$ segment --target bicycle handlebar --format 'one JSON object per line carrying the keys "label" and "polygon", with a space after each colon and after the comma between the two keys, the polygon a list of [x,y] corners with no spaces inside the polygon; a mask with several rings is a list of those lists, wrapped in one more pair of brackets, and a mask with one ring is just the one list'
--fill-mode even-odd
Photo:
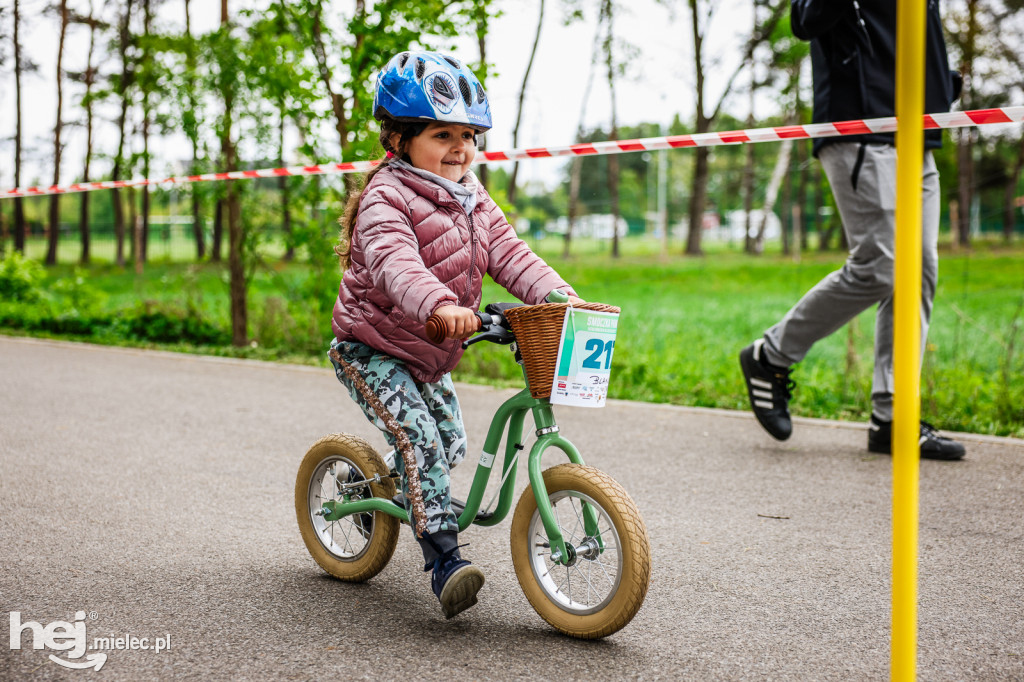
{"label": "bicycle handlebar", "polygon": [[[449,335],[449,331],[445,320],[435,313],[428,318],[425,324],[425,329],[427,337],[433,344],[439,345],[445,341]],[[483,328],[491,325],[492,321],[489,314],[477,311],[473,314],[479,319],[478,331]]]}
{"label": "bicycle handlebar", "polygon": [[[515,340],[503,312],[512,307],[517,307],[522,304],[498,303],[491,303],[486,306],[486,312],[473,311],[480,323],[476,330],[477,336],[464,340],[462,344],[464,349],[476,342],[486,340],[501,344],[508,344]],[[425,332],[428,339],[437,346],[442,343],[449,337],[449,332],[446,322],[436,312],[428,318],[425,324]],[[549,300],[554,303],[567,303],[570,297],[559,289],[549,293]]]}

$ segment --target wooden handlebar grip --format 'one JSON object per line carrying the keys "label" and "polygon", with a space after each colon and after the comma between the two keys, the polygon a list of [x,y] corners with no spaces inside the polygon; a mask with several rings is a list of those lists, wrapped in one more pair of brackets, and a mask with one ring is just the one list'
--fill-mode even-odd
{"label": "wooden handlebar grip", "polygon": [[429,317],[425,325],[426,334],[428,339],[435,344],[441,344],[447,338],[448,334],[447,326],[444,320],[435,314]]}

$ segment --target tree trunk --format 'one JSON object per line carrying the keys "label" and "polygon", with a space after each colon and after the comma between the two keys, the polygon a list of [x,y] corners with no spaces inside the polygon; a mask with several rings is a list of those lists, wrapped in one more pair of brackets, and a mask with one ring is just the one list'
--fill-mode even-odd
{"label": "tree trunk", "polygon": [[1024,165],[1024,129],[1022,129],[1021,137],[1018,147],[1017,158],[1004,189],[1004,207],[1003,230],[1004,242],[1010,243],[1014,234],[1016,222],[1016,192]]}
{"label": "tree trunk", "polygon": [[[608,30],[605,43],[605,50],[608,82],[610,94],[611,112],[611,140],[618,140],[616,91],[615,93],[614,62],[613,5],[612,0],[604,0],[605,12],[607,20]],[[608,184],[611,202],[612,222],[612,257],[617,259],[620,255],[620,246],[617,226],[620,213],[619,196],[619,164],[617,155],[610,155],[608,159]]]}
{"label": "tree trunk", "polygon": [[348,127],[347,117],[344,108],[345,101],[343,95],[334,92],[330,67],[327,60],[327,51],[322,34],[322,26],[320,13],[321,9],[318,4],[314,12],[312,28],[313,47],[314,55],[318,68],[318,72],[329,97],[335,117],[335,129],[338,134],[341,147],[343,151],[347,147]]}
{"label": "tree trunk", "polygon": [[[685,254],[690,255],[702,255],[702,234],[703,214],[706,202],[709,161],[708,163],[709,150],[705,146],[695,149],[694,173],[691,198],[689,209],[689,224]],[[698,132],[707,132],[701,131],[698,125]]]}
{"label": "tree trunk", "polygon": [[127,192],[128,216],[127,227],[130,231],[129,236],[129,251],[130,259],[138,265],[138,256],[139,234],[137,215],[137,204],[134,188],[128,188]]}
{"label": "tree trunk", "polygon": [[667,255],[669,251],[670,238],[669,231],[668,208],[668,184],[669,161],[668,150],[663,149],[658,151],[658,223],[662,234],[663,246],[663,254]]}
{"label": "tree trunk", "polygon": [[971,222],[970,211],[973,200],[974,189],[973,154],[973,140],[974,130],[967,128],[960,130],[960,142],[957,148],[958,166],[958,223],[959,227],[958,244],[966,248],[970,248],[970,228]]}
{"label": "tree trunk", "polygon": [[[227,196],[225,200],[228,217],[230,298],[232,336],[232,344],[237,347],[247,345],[247,309],[246,290],[247,286],[243,261],[243,233],[237,181],[227,180]],[[222,151],[228,172],[237,170],[236,150],[232,138],[233,108],[234,95],[231,84],[225,83],[223,94],[225,111],[224,133],[222,139]],[[229,30],[228,0],[221,0],[221,30]]]}
{"label": "tree trunk", "polygon": [[[476,16],[475,27],[480,60],[479,74],[485,74],[487,69],[486,43],[489,30],[489,24],[488,3],[483,0],[478,0],[474,5],[474,12]],[[485,189],[489,186],[489,170],[487,164],[480,164],[477,171],[477,175],[480,182]],[[486,135],[484,135],[483,140],[479,146],[481,152],[486,149]]]}
{"label": "tree trunk", "polygon": [[142,236],[142,220],[141,215],[135,214],[136,208],[133,194],[132,208],[133,242],[134,255],[133,260],[135,273],[140,276],[143,272],[143,261],[139,254],[143,243]]}
{"label": "tree trunk", "polygon": [[[808,175],[807,160],[808,142],[797,142],[796,151],[796,160],[799,171],[797,179],[795,223],[798,240],[798,254],[803,251],[807,251],[809,247],[808,238],[808,231],[805,216],[807,201],[807,189]],[[800,85],[803,59],[801,59],[794,65],[791,77],[794,94],[794,121],[799,124],[803,124],[803,106],[800,91]]]}
{"label": "tree trunk", "polygon": [[[976,131],[972,128],[962,128],[959,135],[958,156],[958,184],[959,224],[960,228],[959,243],[966,248],[970,248],[970,230],[971,220],[970,213],[975,191],[973,149]],[[963,80],[961,101],[966,109],[973,109],[975,103],[973,83],[973,66],[975,58],[978,33],[978,0],[967,0],[967,21],[966,34],[963,46],[963,62],[960,68]]]}
{"label": "tree trunk", "polygon": [[801,260],[803,248],[803,238],[804,234],[803,225],[803,208],[797,203],[793,203],[791,213],[791,218],[794,229],[794,242],[793,261],[798,262]]}
{"label": "tree trunk", "polygon": [[[349,125],[345,111],[345,97],[340,93],[336,93],[333,89],[331,68],[327,60],[327,48],[323,40],[321,16],[321,7],[319,3],[315,7],[313,14],[312,31],[312,47],[321,80],[330,99],[335,119],[335,128],[339,137],[340,146],[343,159],[350,143],[348,139]],[[354,174],[344,174],[343,179],[347,193],[353,192],[357,185],[357,181]],[[355,17],[358,18],[366,15],[365,0],[356,0]],[[354,51],[359,51],[363,41],[363,35],[357,35]]]}
{"label": "tree trunk", "polygon": [[[144,185],[140,188],[142,192],[141,213],[141,242],[138,248],[138,264],[145,264],[148,259],[148,248],[150,229],[150,185]],[[150,169],[149,138],[150,118],[150,87],[149,83],[143,83],[142,94],[142,126],[143,148],[142,158],[143,166],[143,177],[149,179]],[[150,32],[151,13],[150,8],[150,0],[142,0],[143,12],[143,37],[148,36]],[[152,57],[147,46],[141,57],[143,63],[151,61]]]}
{"label": "tree trunk", "polygon": [[[705,147],[698,147],[694,152],[694,169],[689,210],[689,220],[686,251],[687,255],[702,255],[702,220],[706,199],[709,149]],[[691,26],[694,49],[694,58],[696,81],[696,132],[700,134],[709,131],[711,120],[705,116],[704,89],[705,76],[702,55],[703,36],[700,31],[697,0],[689,0],[691,11]]]}
{"label": "tree trunk", "polygon": [[[755,173],[754,160],[754,144],[747,144],[745,151],[745,164],[743,174],[743,183],[742,187],[744,219],[744,252],[753,253],[753,239],[751,233],[752,222],[751,218],[754,196],[754,177]],[[751,115],[748,119],[748,127],[753,128],[754,120]]]}
{"label": "tree trunk", "polygon": [[[782,196],[782,208],[780,212],[782,221],[781,229],[782,233],[782,251],[784,255],[790,255],[795,251],[799,260],[799,251],[798,236],[795,229],[793,219],[793,210],[792,195],[793,191],[792,174],[787,167],[783,181]],[[796,246],[794,250],[794,243]]]}
{"label": "tree trunk", "polygon": [[[115,250],[115,261],[118,266],[123,268],[126,262],[124,253],[125,239],[125,228],[124,211],[119,189],[111,189],[111,197],[114,216]],[[113,176],[116,180],[116,171]]]}
{"label": "tree trunk", "polygon": [[[62,129],[63,79],[62,64],[68,17],[67,0],[62,0],[60,4],[60,28],[56,69],[57,93],[56,121],[54,129],[54,162],[53,185],[58,186],[60,182],[60,171],[62,147],[61,138]],[[45,262],[48,265],[55,265],[57,261],[57,249],[59,238],[59,194],[50,195],[49,206],[48,246]]]}
{"label": "tree trunk", "polygon": [[[21,74],[22,70],[19,32],[20,22],[19,1],[14,0],[13,7],[13,24],[15,93],[16,115],[15,148],[15,187],[21,187],[22,140]],[[15,197],[14,202],[13,215],[14,247],[17,252],[25,253],[26,227],[22,197]]]}
{"label": "tree trunk", "polygon": [[[202,260],[206,254],[204,232],[201,213],[201,198],[195,187],[192,188],[191,203],[192,227],[193,235],[196,246],[196,254],[197,260]],[[197,164],[197,160],[193,157],[193,169]]]}
{"label": "tree trunk", "polygon": [[[85,103],[86,109],[86,147],[82,183],[90,182],[90,170],[92,154],[93,122],[93,109],[91,99],[92,88],[95,78],[95,71],[93,65],[93,59],[97,26],[90,7],[90,13],[88,19],[88,24],[90,28],[90,37],[86,68],[84,79],[86,87]],[[90,219],[89,212],[91,192],[83,192],[81,196],[80,213],[80,222],[81,252],[80,261],[82,265],[89,265],[91,258]]]}
{"label": "tree trunk", "polygon": [[[705,108],[705,77],[702,53],[703,37],[700,27],[699,0],[689,0],[696,78],[696,130],[698,134],[710,131],[732,89],[736,77],[752,59],[755,49],[770,38],[775,27],[790,5],[781,1],[771,8],[771,13],[763,23],[758,26],[747,43],[740,64],[728,78],[712,113],[707,116]],[[694,171],[689,212],[689,225],[686,250],[686,255],[702,255],[702,233],[703,215],[707,198],[708,164],[709,148],[699,146],[694,153]]]}
{"label": "tree trunk", "polygon": [[799,245],[801,251],[807,251],[809,247],[808,229],[806,217],[808,173],[807,164],[807,142],[800,142],[797,146],[797,161],[799,169],[796,204],[798,212],[797,228],[799,232]]}
{"label": "tree trunk", "polygon": [[[283,259],[290,262],[294,260],[295,254],[294,242],[292,236],[292,230],[290,208],[290,187],[288,177],[281,175],[278,179],[278,186],[280,193],[280,198],[282,221],[282,229],[286,245],[286,249]],[[285,124],[286,120],[286,109],[283,99],[279,103],[279,154],[278,161],[279,167],[284,167]]]}
{"label": "tree trunk", "polygon": [[[745,162],[742,188],[744,212],[744,252],[753,254],[754,244],[751,233],[755,170],[755,145],[747,143],[745,151]],[[747,128],[753,128],[755,123],[755,99],[757,84],[755,70],[756,62],[750,61],[749,113],[747,120]],[[752,11],[755,31],[757,24],[757,5],[753,4]]]}
{"label": "tree trunk", "polygon": [[564,236],[563,251],[563,258],[569,258],[572,237],[578,212],[581,177],[581,171],[582,159],[577,157],[572,160],[571,165],[570,183],[568,203],[567,228]]}
{"label": "tree trunk", "polygon": [[221,262],[222,258],[223,229],[224,203],[224,198],[217,198],[215,205],[214,219],[211,250],[211,262]]}
{"label": "tree trunk", "polygon": [[[579,208],[579,200],[582,166],[582,158],[574,157],[571,163],[570,184],[568,202],[567,230],[564,236],[563,253],[563,258],[569,258],[572,237]],[[576,143],[583,142],[584,124],[586,111],[600,54],[601,38],[605,15],[601,13],[598,20],[592,45],[590,65],[581,103],[576,136]]]}
{"label": "tree trunk", "polygon": [[[54,130],[54,162],[53,185],[57,187],[60,183],[60,170],[62,150],[61,136],[62,132],[63,74],[62,62],[68,21],[68,12],[66,0],[62,0],[60,4],[60,28],[56,68],[57,94],[56,120]],[[55,265],[57,261],[57,248],[59,240],[59,194],[50,195],[49,205],[48,236],[48,247],[45,261],[46,265]]]}
{"label": "tree trunk", "polygon": [[[112,171],[112,180],[120,181],[126,140],[126,127],[129,102],[128,91],[133,78],[133,73],[128,56],[128,49],[131,41],[130,22],[134,0],[127,0],[118,26],[118,50],[122,68],[122,72],[117,84],[117,93],[120,100],[120,110],[118,118],[119,140]],[[111,192],[114,214],[114,226],[116,245],[116,264],[123,268],[125,264],[125,214],[119,189],[115,188]]]}
{"label": "tree trunk", "polygon": [[[518,135],[521,122],[523,106],[529,78],[541,35],[545,4],[545,0],[540,0],[540,11],[534,41],[519,93],[516,122],[513,129],[512,140],[513,149],[518,147]],[[509,177],[507,196],[509,204],[514,204],[516,196],[516,182],[518,171],[519,161],[515,161]]]}
{"label": "tree trunk", "polygon": [[[769,215],[773,213],[779,190],[787,173],[792,145],[792,139],[786,139],[781,142],[778,156],[765,195],[765,200],[755,245],[756,253],[763,253],[764,246],[766,223]],[[781,228],[785,233],[785,215],[783,215],[783,223]]]}
{"label": "tree trunk", "polygon": [[[192,111],[196,111],[195,100],[195,83],[196,61],[191,32],[190,9],[190,0],[184,0],[185,12],[186,35],[188,42],[186,58],[186,77],[188,84],[188,105]],[[201,196],[193,184],[191,195],[192,228],[196,249],[197,260],[202,260],[206,254],[205,242],[201,220]],[[191,174],[199,174],[199,144],[197,131],[189,131],[192,148]]]}

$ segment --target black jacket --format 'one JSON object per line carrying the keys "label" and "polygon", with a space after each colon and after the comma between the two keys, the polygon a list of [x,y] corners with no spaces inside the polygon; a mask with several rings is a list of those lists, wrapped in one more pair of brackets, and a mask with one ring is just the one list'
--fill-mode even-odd
{"label": "black jacket", "polygon": [[[897,0],[791,0],[791,24],[793,32],[798,38],[811,41],[814,100],[813,122],[818,123],[893,116],[895,111],[896,22]],[[927,13],[925,71],[925,113],[947,112],[959,93],[959,75],[950,72],[937,0],[928,0]],[[815,139],[814,155],[825,145],[841,141],[850,141],[894,144],[894,133]],[[941,130],[925,131],[925,145],[928,150],[941,147]]]}

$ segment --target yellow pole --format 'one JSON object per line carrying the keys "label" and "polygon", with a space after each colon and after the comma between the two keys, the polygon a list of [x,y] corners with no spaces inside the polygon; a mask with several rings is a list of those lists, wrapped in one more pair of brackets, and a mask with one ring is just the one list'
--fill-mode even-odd
{"label": "yellow pole", "polygon": [[893,506],[893,561],[891,680],[912,681],[916,675],[917,618],[916,609],[919,489],[920,351],[920,320],[922,253],[922,201],[925,16],[926,0],[904,0],[897,3],[897,52],[896,69],[897,161],[894,319]]}

